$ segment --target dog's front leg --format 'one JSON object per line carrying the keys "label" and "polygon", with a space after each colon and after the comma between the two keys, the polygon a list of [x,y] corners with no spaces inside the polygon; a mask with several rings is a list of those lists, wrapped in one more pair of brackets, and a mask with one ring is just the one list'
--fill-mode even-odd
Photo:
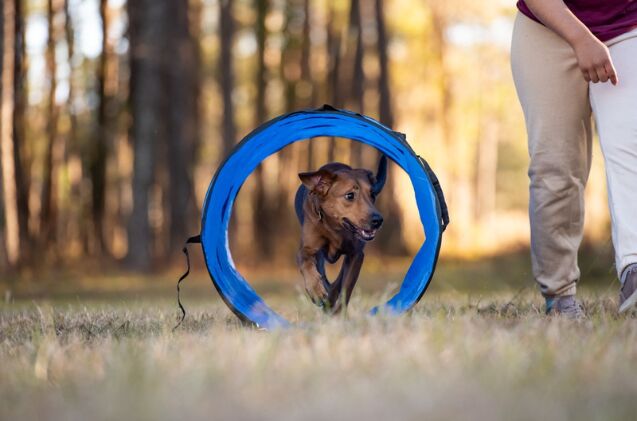
{"label": "dog's front leg", "polygon": [[301,248],[297,255],[297,263],[304,280],[304,287],[308,295],[314,304],[323,307],[329,305],[328,294],[329,284],[319,268],[319,258],[318,254],[321,251],[315,251],[305,248]]}

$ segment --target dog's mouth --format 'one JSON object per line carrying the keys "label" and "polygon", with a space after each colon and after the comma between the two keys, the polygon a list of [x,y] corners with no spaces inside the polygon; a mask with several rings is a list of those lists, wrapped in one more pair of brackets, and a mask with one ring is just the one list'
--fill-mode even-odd
{"label": "dog's mouth", "polygon": [[346,229],[354,234],[361,239],[365,241],[370,241],[374,239],[378,230],[379,229],[364,229],[359,227],[354,224],[347,218],[343,218],[343,225]]}

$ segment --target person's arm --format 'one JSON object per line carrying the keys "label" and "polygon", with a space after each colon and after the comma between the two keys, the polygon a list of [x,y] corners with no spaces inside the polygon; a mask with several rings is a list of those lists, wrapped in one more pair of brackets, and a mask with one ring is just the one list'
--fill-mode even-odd
{"label": "person's arm", "polygon": [[525,0],[526,4],[533,14],[543,23],[570,44],[576,55],[579,66],[586,80],[593,83],[611,81],[612,85],[617,85],[618,79],[608,49],[605,44],[598,40],[591,32],[567,7],[562,0]]}

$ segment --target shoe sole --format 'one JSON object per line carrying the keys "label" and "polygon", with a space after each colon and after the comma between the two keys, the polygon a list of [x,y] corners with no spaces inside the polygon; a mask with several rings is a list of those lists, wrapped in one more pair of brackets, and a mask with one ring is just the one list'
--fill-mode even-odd
{"label": "shoe sole", "polygon": [[637,302],[637,291],[636,289],[620,306],[618,312],[620,314],[625,312],[629,310],[633,307],[634,307]]}
{"label": "shoe sole", "polygon": [[562,319],[578,321],[585,320],[587,317],[583,310],[581,312],[571,313],[560,312],[554,309],[549,312],[545,312],[545,315],[550,318],[562,318]]}

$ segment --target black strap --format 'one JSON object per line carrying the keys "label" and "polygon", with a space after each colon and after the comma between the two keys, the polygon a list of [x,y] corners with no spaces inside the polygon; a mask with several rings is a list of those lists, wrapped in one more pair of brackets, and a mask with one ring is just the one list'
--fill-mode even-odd
{"label": "black strap", "polygon": [[324,104],[324,105],[316,109],[316,111],[340,111],[334,107],[333,106],[328,104]]}
{"label": "black strap", "polygon": [[442,222],[441,227],[443,232],[445,231],[450,221],[448,209],[444,196],[443,190],[437,177],[427,162],[422,157],[418,156],[429,177],[432,184],[437,197],[440,208]]}
{"label": "black strap", "polygon": [[188,244],[197,243],[201,243],[201,235],[197,235],[191,237],[187,239],[182,250],[186,257],[187,269],[185,273],[180,277],[177,283],[177,297],[178,305],[182,313],[180,320],[177,324],[173,329],[173,331],[179,327],[182,323],[185,318],[186,314],[185,308],[183,306],[180,299],[180,285],[183,280],[189,275],[190,269],[190,262],[188,250]]}

